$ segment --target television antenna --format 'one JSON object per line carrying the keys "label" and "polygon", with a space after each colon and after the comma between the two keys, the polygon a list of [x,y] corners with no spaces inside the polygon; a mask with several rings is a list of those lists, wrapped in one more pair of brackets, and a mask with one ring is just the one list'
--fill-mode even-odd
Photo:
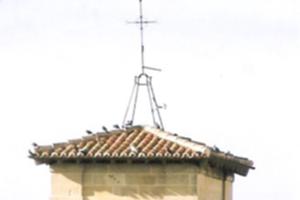
{"label": "television antenna", "polygon": [[127,22],[133,24],[138,24],[140,29],[140,37],[141,69],[141,73],[134,78],[134,84],[127,107],[125,113],[123,120],[123,127],[128,127],[133,125],[134,123],[137,106],[138,99],[139,95],[140,87],[146,87],[149,99],[150,106],[153,125],[157,128],[164,130],[164,127],[160,112],[160,109],[166,106],[159,106],[157,102],[152,83],[152,77],[146,73],[146,70],[159,71],[160,73],[161,69],[150,67],[145,65],[145,56],[144,33],[144,25],[154,23],[157,21],[152,21],[144,20],[143,11],[143,4],[142,0],[139,0],[139,20]]}

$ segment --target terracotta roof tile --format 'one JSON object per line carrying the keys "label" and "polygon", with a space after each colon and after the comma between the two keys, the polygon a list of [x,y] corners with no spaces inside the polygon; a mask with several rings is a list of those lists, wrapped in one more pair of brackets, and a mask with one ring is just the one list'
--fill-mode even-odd
{"label": "terracotta roof tile", "polygon": [[59,161],[98,160],[98,161],[110,159],[128,159],[151,160],[192,160],[196,161],[207,160],[218,165],[227,166],[231,166],[233,172],[243,175],[246,175],[249,169],[252,168],[253,162],[245,158],[237,157],[233,155],[218,151],[202,143],[194,141],[188,138],[178,136],[178,135],[147,127],[136,126],[125,130],[117,130],[107,133],[96,133],[92,135],[84,137],[80,139],[70,140],[66,143],[57,143],[50,146],[36,146],[34,152],[30,152],[30,157],[39,163],[51,164]]}

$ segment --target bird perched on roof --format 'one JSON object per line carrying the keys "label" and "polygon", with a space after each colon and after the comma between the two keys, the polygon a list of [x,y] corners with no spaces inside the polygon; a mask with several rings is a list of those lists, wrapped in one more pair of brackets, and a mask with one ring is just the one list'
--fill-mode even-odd
{"label": "bird perched on roof", "polygon": [[161,129],[160,125],[156,122],[155,123],[155,128],[160,129]]}
{"label": "bird perched on roof", "polygon": [[116,129],[120,129],[120,126],[117,124],[116,124],[112,126]]}
{"label": "bird perched on roof", "polygon": [[84,155],[86,155],[88,152],[88,148],[84,147],[82,149],[78,149],[80,150],[78,151]]}
{"label": "bird perched on roof", "polygon": [[219,152],[220,152],[220,149],[215,145],[214,144],[213,149],[214,151]]}
{"label": "bird perched on roof", "polygon": [[128,127],[133,125],[133,121],[131,120],[129,120],[127,121],[125,126]]}
{"label": "bird perched on roof", "polygon": [[88,130],[86,130],[86,133],[90,135],[90,134],[94,133],[92,131]]}
{"label": "bird perched on roof", "polygon": [[32,143],[33,147],[37,148],[38,146],[38,144],[34,142]]}
{"label": "bird perched on roof", "polygon": [[102,126],[103,131],[107,133],[109,133],[108,129],[104,126]]}
{"label": "bird perched on roof", "polygon": [[130,147],[129,147],[131,152],[133,153],[137,153],[138,151],[138,150],[134,145],[130,145]]}
{"label": "bird perched on roof", "polygon": [[28,150],[28,152],[30,155],[30,157],[32,157],[36,155],[36,154],[31,151],[32,150]]}

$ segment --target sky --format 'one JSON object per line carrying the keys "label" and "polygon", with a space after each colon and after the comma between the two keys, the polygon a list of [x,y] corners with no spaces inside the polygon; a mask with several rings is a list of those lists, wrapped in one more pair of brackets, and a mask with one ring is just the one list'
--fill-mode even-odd
{"label": "sky", "polygon": [[[167,104],[167,109],[161,111],[166,130],[212,145],[216,145],[222,150],[231,152],[237,155],[247,157],[254,161],[256,169],[251,171],[247,177],[236,176],[234,186],[234,199],[256,200],[300,200],[299,182],[300,178],[299,169],[300,97],[299,89],[300,85],[300,2],[296,0],[253,0],[249,1],[233,0],[222,1],[176,0],[144,0],[144,13],[146,19],[159,22],[145,27],[145,60],[147,66],[161,68],[163,72],[149,72],[153,77],[153,84],[159,104]],[[100,131],[103,124],[109,128],[114,124],[122,122],[133,82],[133,77],[141,72],[140,67],[139,32],[138,27],[125,22],[138,19],[138,0],[0,0],[0,128],[1,140],[0,151],[2,156],[0,168],[0,199],[12,200],[21,199],[35,200],[50,199],[50,175],[48,166],[43,165],[37,166],[27,157],[32,141],[41,144],[50,144],[84,136],[85,130]],[[147,124],[146,102],[141,101],[138,107],[138,119],[140,124]]]}

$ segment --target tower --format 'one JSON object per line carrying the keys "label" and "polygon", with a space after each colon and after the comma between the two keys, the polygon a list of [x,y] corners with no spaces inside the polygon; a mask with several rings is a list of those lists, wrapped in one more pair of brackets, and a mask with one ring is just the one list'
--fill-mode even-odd
{"label": "tower", "polygon": [[[52,186],[51,200],[63,200],[67,199],[78,200],[96,200],[101,199],[114,200],[118,199],[131,200],[146,200],[150,199],[161,200],[232,200],[232,189],[235,175],[246,176],[250,170],[254,169],[252,160],[223,151],[216,147],[212,147],[201,142],[165,130],[159,111],[160,107],[157,102],[152,85],[152,79],[146,71],[159,69],[146,66],[144,58],[143,25],[154,22],[143,20],[142,0],[139,0],[140,10],[140,21],[132,22],[140,25],[141,41],[141,73],[135,77],[134,85],[128,106],[125,113],[122,127],[117,126],[112,129],[105,128],[101,131],[94,133],[90,132],[85,136],[64,142],[47,145],[39,145],[34,143],[34,149],[29,151],[29,157],[39,164],[48,164],[51,170]],[[152,118],[154,127],[137,125],[133,124],[140,87],[145,87],[148,92]]]}

